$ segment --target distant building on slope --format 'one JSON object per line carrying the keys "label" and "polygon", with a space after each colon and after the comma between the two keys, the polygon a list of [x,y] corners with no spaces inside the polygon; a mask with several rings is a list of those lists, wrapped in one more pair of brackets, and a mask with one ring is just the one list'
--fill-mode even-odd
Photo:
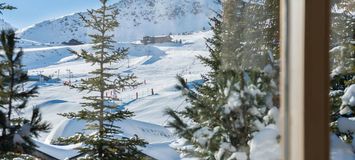
{"label": "distant building on slope", "polygon": [[75,39],[72,39],[67,42],[62,42],[63,45],[80,45],[85,43],[79,41]]}
{"label": "distant building on slope", "polygon": [[172,38],[169,34],[168,36],[161,36],[157,37],[159,36],[155,37],[147,36],[143,37],[143,40],[141,40],[141,43],[145,44],[144,45],[157,43],[161,43],[172,42],[173,39]]}

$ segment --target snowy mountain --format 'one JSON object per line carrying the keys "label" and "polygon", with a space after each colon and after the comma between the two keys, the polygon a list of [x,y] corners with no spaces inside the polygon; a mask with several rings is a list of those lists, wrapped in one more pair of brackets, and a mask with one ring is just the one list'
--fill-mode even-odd
{"label": "snowy mountain", "polygon": [[[144,36],[150,36],[172,34],[180,34],[188,32],[194,32],[203,30],[209,28],[208,22],[210,17],[214,16],[214,10],[219,10],[219,5],[216,4],[214,0],[121,0],[113,5],[117,6],[120,11],[118,19],[120,23],[120,27],[115,31],[118,39],[121,41],[131,41],[140,39]],[[75,14],[52,20],[42,22],[22,30],[18,33],[21,38],[28,39],[44,43],[54,43],[58,44],[64,42],[74,39],[84,42],[90,42],[88,35],[90,31],[84,27],[84,23],[80,18],[79,13],[75,13]]]}
{"label": "snowy mountain", "polygon": [[[141,148],[143,153],[155,159],[162,160],[180,160],[179,153],[169,146],[176,139],[171,128],[165,128],[170,118],[164,112],[168,107],[178,111],[186,105],[186,100],[181,96],[181,92],[175,88],[177,83],[176,75],[181,75],[188,80],[189,85],[201,80],[200,74],[209,71],[197,58],[198,55],[208,56],[208,51],[205,45],[205,38],[211,37],[212,33],[209,29],[209,18],[215,15],[214,10],[219,10],[219,5],[212,0],[116,0],[120,2],[114,3],[120,11],[118,19],[120,26],[114,33],[120,41],[114,46],[129,48],[128,59],[111,65],[118,68],[117,72],[124,74],[134,73],[142,84],[136,88],[130,89],[118,95],[120,101],[116,102],[119,108],[130,110],[135,113],[135,117],[116,123],[124,132],[119,136],[130,137],[137,135],[149,143],[146,148]],[[94,70],[97,66],[89,64],[82,59],[71,54],[67,49],[78,50],[84,49],[91,51],[90,37],[88,35],[93,32],[86,28],[78,12],[74,14],[60,18],[42,22],[18,31],[19,42],[18,46],[23,47],[25,54],[23,60],[26,69],[31,77],[36,77],[30,82],[26,83],[25,87],[39,86],[39,95],[30,100],[29,105],[39,107],[43,115],[43,119],[50,122],[53,128],[50,133],[41,133],[40,137],[34,139],[39,151],[57,159],[62,159],[79,155],[74,149],[79,145],[60,146],[52,143],[56,138],[71,136],[77,132],[82,131],[86,122],[70,120],[58,115],[60,113],[75,112],[81,109],[82,97],[90,93],[78,92],[63,84],[68,81],[79,83],[81,79],[91,77],[87,73]],[[171,34],[173,41],[180,41],[180,43],[167,43],[145,45],[135,42],[145,36],[154,36]],[[68,42],[71,38],[85,43],[77,46],[62,45],[62,42]],[[35,79],[40,74],[54,79],[48,80]],[[26,110],[25,115],[30,116],[32,110]],[[82,11],[83,16],[88,14]]]}
{"label": "snowy mountain", "polygon": [[15,29],[13,26],[4,20],[2,19],[0,19],[0,30]]}

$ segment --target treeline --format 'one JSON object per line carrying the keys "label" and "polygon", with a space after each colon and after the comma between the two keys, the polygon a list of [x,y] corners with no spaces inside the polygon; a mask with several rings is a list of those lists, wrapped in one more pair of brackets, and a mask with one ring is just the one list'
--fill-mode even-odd
{"label": "treeline", "polygon": [[[112,31],[119,26],[117,19],[119,12],[117,8],[113,5],[109,5],[107,0],[100,0],[101,7],[97,9],[88,10],[88,16],[81,15],[82,20],[87,24],[85,26],[95,31],[90,36],[93,44],[94,44],[91,51],[82,50],[78,52],[71,50],[72,53],[83,59],[88,63],[98,65],[97,69],[89,73],[92,77],[81,81],[80,85],[70,85],[71,88],[90,93],[94,93],[93,96],[89,96],[83,97],[82,110],[75,113],[66,113],[61,115],[70,119],[77,120],[83,120],[87,122],[85,130],[93,131],[93,134],[78,133],[71,137],[62,137],[55,142],[62,145],[73,144],[82,144],[78,149],[81,159],[132,159],[137,160],[147,158],[137,148],[137,146],[145,147],[146,142],[138,137],[119,137],[122,132],[115,122],[120,121],[133,116],[132,112],[125,110],[119,110],[118,107],[107,102],[111,100],[104,96],[104,92],[113,90],[117,93],[121,93],[126,89],[139,85],[134,75],[129,75],[117,74],[111,71],[116,69],[111,66],[112,63],[116,63],[126,58],[128,50],[127,48],[113,48],[116,42],[113,38]],[[30,98],[38,95],[37,91],[37,87],[31,88],[24,88],[23,84],[28,81],[28,75],[23,69],[22,59],[24,52],[16,47],[17,39],[14,30],[1,31],[0,37],[2,53],[0,57],[0,128],[2,131],[0,137],[0,159],[11,159],[16,158],[31,159],[35,158],[34,152],[37,147],[33,138],[38,137],[41,132],[50,132],[50,123],[43,121],[39,108],[34,107],[32,115],[28,120],[23,114],[24,109],[28,108],[27,102]],[[0,10],[11,10],[16,8],[3,3],[0,6]]]}

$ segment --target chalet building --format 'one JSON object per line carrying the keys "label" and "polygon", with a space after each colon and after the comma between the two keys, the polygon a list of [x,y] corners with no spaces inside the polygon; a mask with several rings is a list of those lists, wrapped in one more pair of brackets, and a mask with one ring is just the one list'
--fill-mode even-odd
{"label": "chalet building", "polygon": [[172,38],[169,34],[168,36],[164,36],[156,37],[146,36],[142,38],[144,39],[140,41],[145,45],[150,44],[161,43],[172,42]]}
{"label": "chalet building", "polygon": [[67,42],[64,42],[61,44],[66,45],[81,45],[85,43],[79,41],[75,39],[72,39]]}

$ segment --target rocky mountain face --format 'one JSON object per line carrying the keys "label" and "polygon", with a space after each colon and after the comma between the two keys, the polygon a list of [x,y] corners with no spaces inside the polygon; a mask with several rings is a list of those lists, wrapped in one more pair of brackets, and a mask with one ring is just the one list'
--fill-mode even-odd
{"label": "rocky mountain face", "polygon": [[[219,7],[214,0],[121,0],[113,5],[117,6],[120,11],[118,19],[120,26],[115,32],[117,40],[122,41],[132,41],[139,40],[145,36],[152,36],[172,34],[181,34],[209,29],[209,18],[215,14],[214,11],[218,11]],[[74,39],[83,42],[90,42],[88,34],[89,34],[93,31],[86,29],[84,24],[80,18],[79,13],[78,13],[57,19],[45,21],[25,29],[24,29],[18,33],[21,38],[28,39],[44,43],[52,43],[57,44]],[[86,14],[85,12],[80,14]]]}

